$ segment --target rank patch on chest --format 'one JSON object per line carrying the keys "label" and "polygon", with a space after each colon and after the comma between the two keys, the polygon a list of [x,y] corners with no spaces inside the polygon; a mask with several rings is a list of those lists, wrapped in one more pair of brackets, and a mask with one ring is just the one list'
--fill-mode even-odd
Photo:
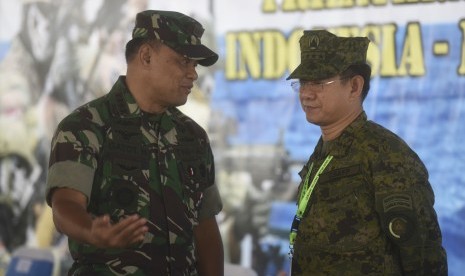
{"label": "rank patch on chest", "polygon": [[338,179],[349,177],[359,174],[361,172],[361,168],[360,165],[354,165],[352,166],[346,167],[333,170],[328,172],[321,175],[319,180],[321,183],[330,181],[334,181]]}

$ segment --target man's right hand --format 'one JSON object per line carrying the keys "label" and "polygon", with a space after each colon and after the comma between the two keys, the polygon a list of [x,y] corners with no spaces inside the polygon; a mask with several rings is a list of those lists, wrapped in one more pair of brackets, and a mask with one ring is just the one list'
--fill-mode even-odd
{"label": "man's right hand", "polygon": [[112,223],[109,216],[105,215],[98,217],[94,217],[87,212],[87,197],[82,193],[76,190],[67,188],[56,188],[53,192],[51,200],[53,215],[53,219],[57,230],[68,236],[70,238],[79,242],[89,244],[101,248],[125,248],[133,244],[143,241],[145,235],[148,231],[146,224],[147,220],[136,215],[128,216],[119,220],[118,223]]}
{"label": "man's right hand", "polygon": [[144,237],[149,228],[145,225],[147,221],[143,218],[141,218],[137,215],[132,215],[121,219],[115,224],[112,223],[108,215],[104,215],[93,219],[90,236],[92,239],[91,244],[100,248],[124,248],[136,243],[143,241]]}

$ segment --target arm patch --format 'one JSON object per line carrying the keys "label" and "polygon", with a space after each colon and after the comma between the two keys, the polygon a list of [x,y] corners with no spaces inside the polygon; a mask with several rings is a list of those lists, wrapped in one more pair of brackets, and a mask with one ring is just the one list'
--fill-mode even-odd
{"label": "arm patch", "polygon": [[377,194],[376,199],[377,209],[380,217],[383,230],[390,240],[397,244],[401,244],[412,240],[417,233],[416,228],[416,219],[413,204],[412,196],[408,193],[397,193],[393,194]]}

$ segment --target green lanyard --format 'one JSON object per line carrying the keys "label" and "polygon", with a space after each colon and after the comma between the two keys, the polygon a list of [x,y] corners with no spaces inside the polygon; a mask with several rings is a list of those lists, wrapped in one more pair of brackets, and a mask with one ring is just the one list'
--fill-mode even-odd
{"label": "green lanyard", "polygon": [[308,184],[309,180],[313,167],[313,163],[312,163],[308,172],[305,179],[299,199],[297,211],[292,224],[290,235],[289,240],[290,238],[290,248],[291,250],[290,255],[292,256],[293,252],[293,248],[297,234],[299,225],[305,211],[314,188],[320,176],[333,158],[333,155],[328,155],[316,173],[309,186]]}

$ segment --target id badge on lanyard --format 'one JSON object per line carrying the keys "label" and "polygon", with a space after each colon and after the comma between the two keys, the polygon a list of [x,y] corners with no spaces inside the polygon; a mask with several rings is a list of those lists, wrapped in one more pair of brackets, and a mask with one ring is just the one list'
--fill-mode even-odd
{"label": "id badge on lanyard", "polygon": [[305,178],[301,193],[298,202],[298,207],[291,228],[289,239],[289,244],[290,249],[289,256],[291,261],[294,253],[294,246],[298,231],[299,226],[304,213],[306,209],[312,193],[315,186],[320,176],[334,157],[332,155],[328,155],[316,173],[309,186],[309,180],[313,167],[313,162],[310,166],[310,168]]}

